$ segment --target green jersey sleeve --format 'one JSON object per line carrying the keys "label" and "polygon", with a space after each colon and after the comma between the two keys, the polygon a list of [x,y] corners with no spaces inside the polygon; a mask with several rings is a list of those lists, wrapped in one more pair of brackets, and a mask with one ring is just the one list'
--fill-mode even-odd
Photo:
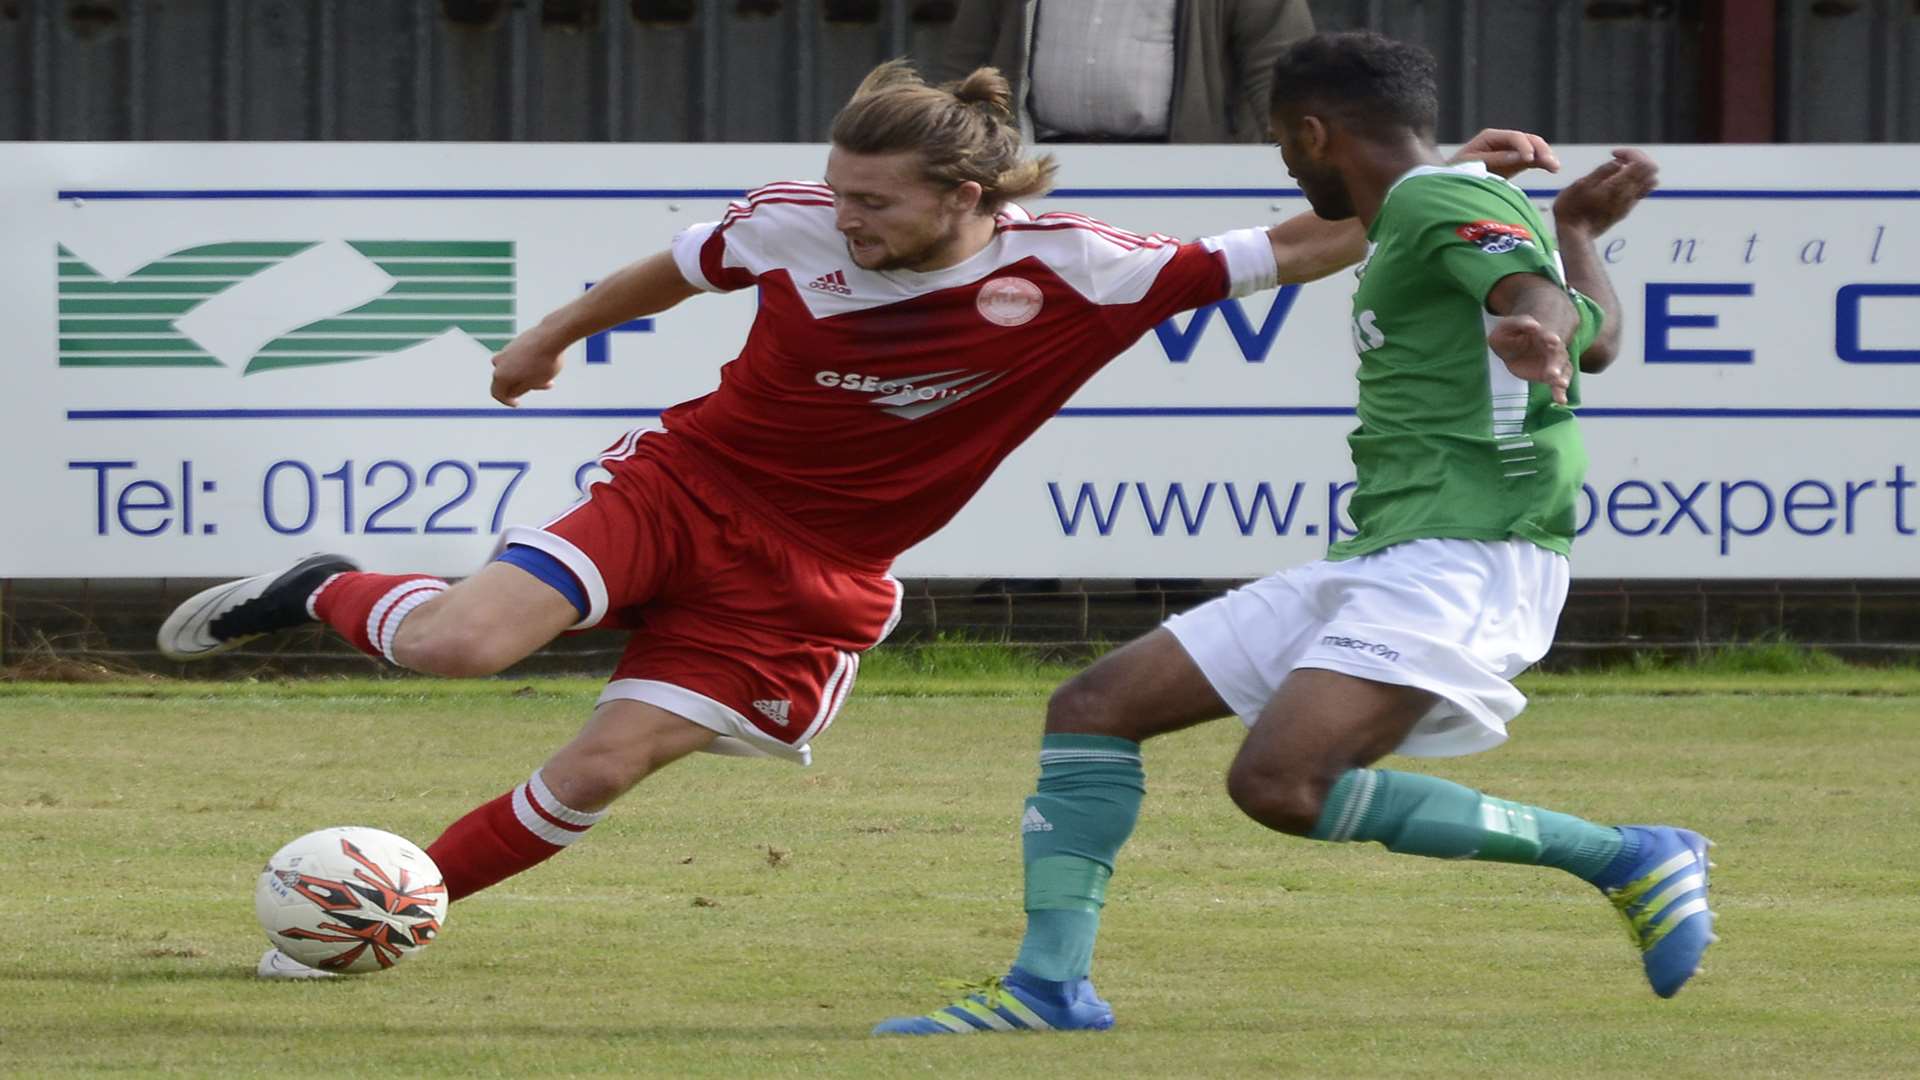
{"label": "green jersey sleeve", "polygon": [[1429,264],[1439,269],[1465,293],[1483,302],[1498,280],[1515,273],[1539,273],[1558,283],[1562,281],[1537,214],[1519,192],[1500,182],[1450,172],[1407,179],[1393,209],[1407,217],[1402,229],[1416,236]]}
{"label": "green jersey sleeve", "polygon": [[1566,290],[1579,318],[1568,352],[1576,358],[1597,336],[1604,316],[1597,304],[1567,285],[1554,242],[1536,210],[1519,190],[1499,179],[1444,173],[1411,178],[1405,182],[1407,190],[1397,194],[1396,212],[1406,214],[1429,265],[1482,306],[1497,282],[1514,273],[1538,273]]}

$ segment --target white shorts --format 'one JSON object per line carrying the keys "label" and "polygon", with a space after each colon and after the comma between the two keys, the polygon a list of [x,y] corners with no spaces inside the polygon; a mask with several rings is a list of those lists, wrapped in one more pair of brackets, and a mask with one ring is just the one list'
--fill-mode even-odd
{"label": "white shorts", "polygon": [[1494,542],[1424,538],[1344,561],[1319,561],[1276,573],[1172,618],[1166,624],[1225,703],[1250,727],[1293,669],[1326,669],[1374,681],[1425,689],[1441,698],[1396,751],[1409,756],[1442,757],[1475,753],[1501,744],[1507,737],[1506,724],[1523,710],[1526,699],[1509,682],[1547,652],[1568,590],[1568,559],[1520,539]]}

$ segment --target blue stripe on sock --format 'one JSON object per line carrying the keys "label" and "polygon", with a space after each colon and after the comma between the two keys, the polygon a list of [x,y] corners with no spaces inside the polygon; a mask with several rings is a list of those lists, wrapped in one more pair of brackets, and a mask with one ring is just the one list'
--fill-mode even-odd
{"label": "blue stripe on sock", "polygon": [[515,566],[526,571],[556,590],[574,606],[583,619],[589,613],[589,604],[584,587],[575,574],[556,557],[547,552],[527,545],[512,544],[494,560]]}

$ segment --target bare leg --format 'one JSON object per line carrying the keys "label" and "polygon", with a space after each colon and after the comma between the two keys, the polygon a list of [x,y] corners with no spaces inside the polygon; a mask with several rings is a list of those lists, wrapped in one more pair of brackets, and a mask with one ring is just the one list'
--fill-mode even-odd
{"label": "bare leg", "polygon": [[681,717],[641,702],[618,700],[600,706],[582,730],[525,783],[466,814],[427,849],[445,876],[450,899],[459,899],[539,864],[570,845],[603,817],[608,806],[638,782],[659,769],[710,744],[716,734]]}
{"label": "bare leg", "polygon": [[1319,820],[1328,793],[1344,772],[1376,761],[1397,747],[1437,699],[1430,693],[1410,687],[1375,682],[1328,670],[1300,669],[1290,673],[1249,732],[1228,773],[1228,793],[1245,813],[1271,829],[1306,836]]}
{"label": "bare leg", "polygon": [[475,677],[495,674],[532,654],[579,620],[579,611],[554,588],[517,566],[495,561],[412,611],[401,624],[393,642],[393,654],[401,665],[420,672],[453,677]]}
{"label": "bare leg", "polygon": [[1231,711],[1221,700],[1179,641],[1167,629],[1159,628],[1107,654],[1059,687],[1048,702],[1046,734],[1106,735],[1136,742],[1229,715]]}
{"label": "bare leg", "polygon": [[614,700],[600,706],[580,732],[542,766],[541,773],[550,789],[565,805],[588,813],[601,810],[660,768],[707,747],[717,737],[713,731],[650,704],[628,700]]}

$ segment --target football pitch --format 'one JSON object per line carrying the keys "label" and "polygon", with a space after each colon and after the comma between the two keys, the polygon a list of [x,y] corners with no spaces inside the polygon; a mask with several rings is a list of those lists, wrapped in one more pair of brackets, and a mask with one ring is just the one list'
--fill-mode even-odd
{"label": "football pitch", "polygon": [[808,768],[699,755],[636,789],[588,838],[546,865],[453,907],[442,940],[392,973],[317,983],[259,983],[251,970],[265,944],[250,908],[254,878],[266,855],[297,834],[329,824],[372,824],[426,843],[450,820],[522,779],[582,721],[598,685],[592,681],[0,684],[0,920],[0,1074],[26,1076],[93,1074],[826,1076],[1845,1077],[1920,1075],[1920,671],[1844,671],[1801,676],[1668,674],[1540,677],[1524,683],[1535,699],[1507,747],[1475,758],[1391,767],[1429,769],[1502,795],[1604,820],[1684,822],[1717,840],[1719,934],[1703,975],[1671,1002],[1650,994],[1616,913],[1593,889],[1553,870],[1423,860],[1272,835],[1240,816],[1222,790],[1239,727],[1225,722],[1148,744],[1148,801],[1114,879],[1094,976],[1119,1021],[1109,1034],[874,1040],[866,1032],[882,1016],[929,1011],[953,996],[940,982],[1004,971],[1021,929],[1017,817],[1033,776],[1046,673],[925,677],[898,670],[864,680]]}

